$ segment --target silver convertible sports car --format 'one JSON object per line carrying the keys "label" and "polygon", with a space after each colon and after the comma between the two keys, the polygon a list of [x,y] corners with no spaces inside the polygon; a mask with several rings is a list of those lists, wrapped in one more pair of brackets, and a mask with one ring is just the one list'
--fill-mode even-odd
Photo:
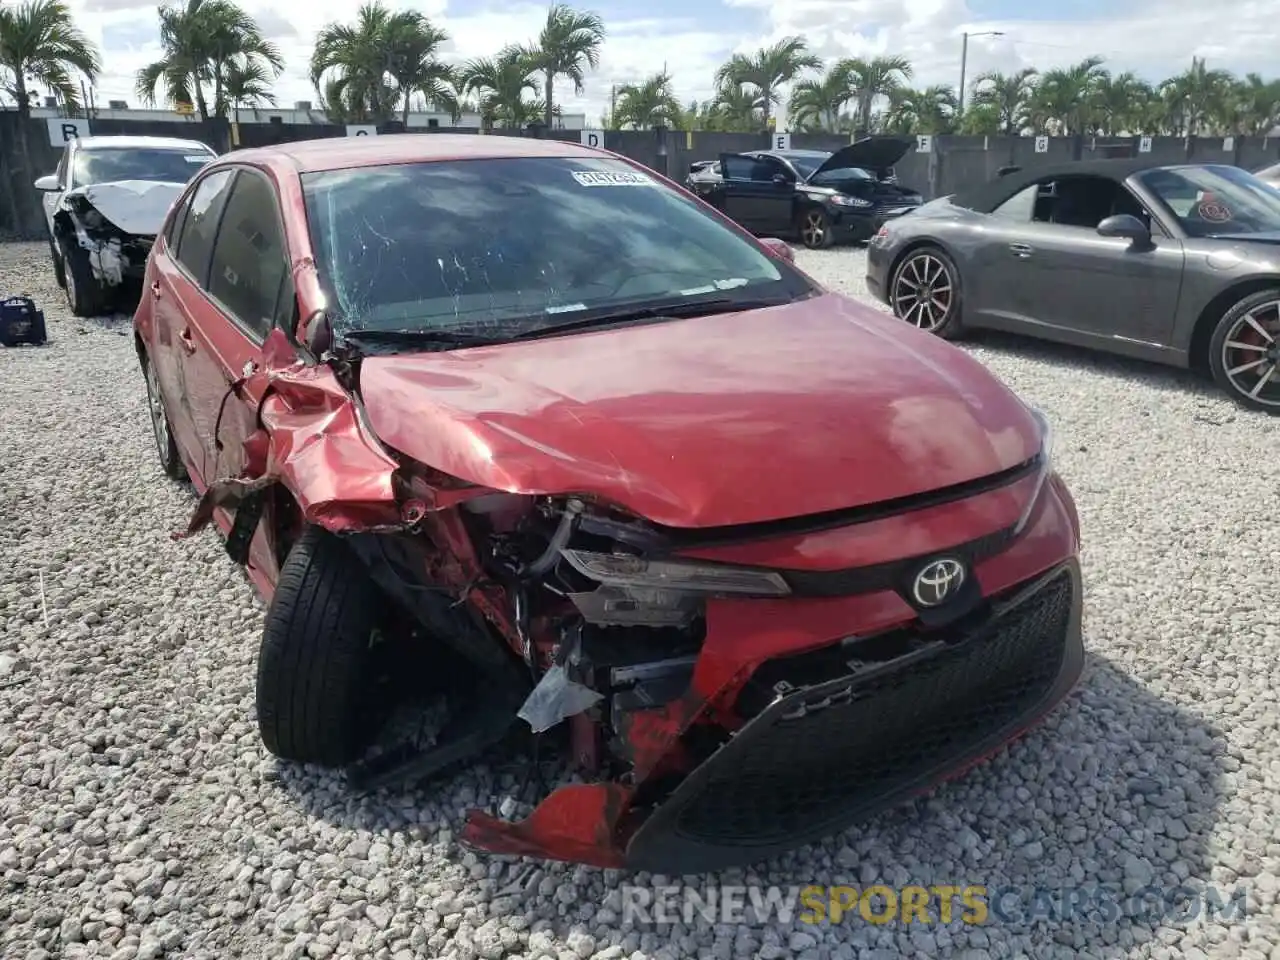
{"label": "silver convertible sports car", "polygon": [[1004,330],[1203,371],[1242,406],[1280,415],[1280,193],[1239,167],[1215,164],[1161,165],[1128,159],[1079,162],[1027,171],[1015,170],[970,192],[931,201],[910,214],[886,223],[868,245],[867,285],[899,318],[950,339],[969,327]]}

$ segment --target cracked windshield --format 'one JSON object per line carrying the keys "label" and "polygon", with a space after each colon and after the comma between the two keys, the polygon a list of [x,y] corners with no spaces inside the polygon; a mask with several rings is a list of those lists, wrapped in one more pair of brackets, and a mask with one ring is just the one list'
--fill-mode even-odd
{"label": "cracked windshield", "polygon": [[801,276],[699,210],[694,201],[619,160],[535,158],[423,163],[325,172],[304,177],[308,217],[321,276],[334,305],[332,323],[337,334],[436,335],[490,340],[535,334],[540,329],[576,321],[625,319],[628,311],[657,307],[687,316],[703,301],[751,304],[786,302],[809,289]]}

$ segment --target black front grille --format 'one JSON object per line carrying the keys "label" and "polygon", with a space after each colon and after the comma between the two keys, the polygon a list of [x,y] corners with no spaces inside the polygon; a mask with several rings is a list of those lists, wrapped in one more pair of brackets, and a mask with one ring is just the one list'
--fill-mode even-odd
{"label": "black front grille", "polygon": [[961,559],[969,571],[982,562],[1008,548],[1015,539],[1014,528],[1010,527],[953,547],[883,563],[836,570],[780,570],[794,595],[805,597],[835,597],[894,589],[905,593],[908,578],[930,557],[945,555]]}
{"label": "black front grille", "polygon": [[882,668],[812,686],[776,701],[715,751],[646,822],[633,840],[630,856],[637,867],[665,870],[674,862],[689,870],[713,869],[762,857],[844,828],[856,820],[931,783],[956,766],[995,747],[1053,701],[1078,674],[1082,653],[1079,643],[1078,567],[1070,564],[1009,602],[995,617],[957,642],[910,654]]}

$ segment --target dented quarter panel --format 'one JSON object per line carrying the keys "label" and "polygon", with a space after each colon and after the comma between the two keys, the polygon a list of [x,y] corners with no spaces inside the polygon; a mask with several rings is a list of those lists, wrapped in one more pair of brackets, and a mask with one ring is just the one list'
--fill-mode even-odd
{"label": "dented quarter panel", "polygon": [[1039,447],[1038,426],[1017,397],[970,358],[932,337],[833,294],[779,308],[667,322],[491,347],[365,359],[360,385],[373,427],[386,444],[425,464],[483,487],[518,493],[578,492],[610,500],[656,523],[684,527],[732,525],[816,513],[899,497],[989,475],[1034,457]]}

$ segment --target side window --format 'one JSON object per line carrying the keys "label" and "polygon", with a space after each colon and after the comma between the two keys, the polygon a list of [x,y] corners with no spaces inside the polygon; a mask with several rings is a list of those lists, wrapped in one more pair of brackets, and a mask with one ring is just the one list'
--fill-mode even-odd
{"label": "side window", "polygon": [[207,291],[256,335],[265,338],[277,320],[277,306],[288,274],[287,263],[274,188],[264,176],[246,171],[237,178],[227,202],[213,254]]}
{"label": "side window", "polygon": [[208,276],[209,264],[220,217],[225,206],[230,185],[235,171],[231,169],[223,169],[215,172],[201,180],[193,192],[178,239],[176,258],[191,274],[198,286],[205,287]]}
{"label": "side window", "polygon": [[721,161],[723,179],[740,180],[750,180],[753,167],[755,163],[755,158],[742,155],[725,155]]}
{"label": "side window", "polygon": [[165,244],[168,249],[170,256],[174,255],[181,231],[192,201],[192,194],[187,194],[178,205],[172,210],[165,228],[164,235]]}
{"label": "side window", "polygon": [[1034,184],[1015,194],[1006,200],[992,211],[992,215],[998,218],[1023,223],[1028,223],[1032,220],[1041,188],[1041,184]]}
{"label": "side window", "polygon": [[1043,190],[1037,204],[1035,218],[1038,222],[1046,220],[1056,226],[1093,230],[1103,220],[1112,214],[1122,194],[1127,194],[1121,186],[1109,178],[1094,176],[1066,176],[1055,181],[1048,192]]}
{"label": "side window", "polygon": [[781,175],[788,180],[794,180],[794,176],[788,167],[776,157],[768,156],[758,156],[753,167],[751,180],[766,182],[772,181],[775,176]]}

